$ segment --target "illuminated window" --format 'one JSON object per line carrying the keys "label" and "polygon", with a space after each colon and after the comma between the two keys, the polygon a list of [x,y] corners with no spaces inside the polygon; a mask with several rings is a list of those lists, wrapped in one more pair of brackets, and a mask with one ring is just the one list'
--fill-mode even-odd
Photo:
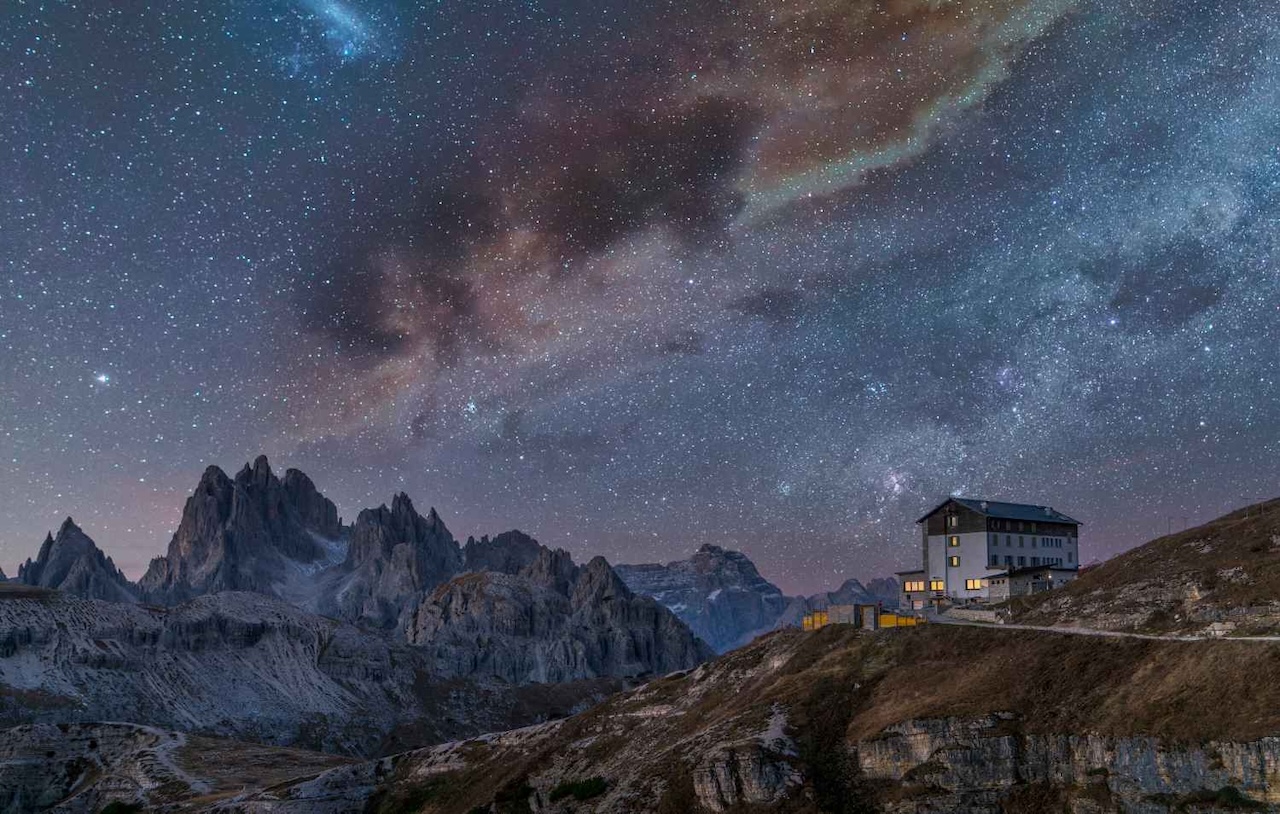
{"label": "illuminated window", "polygon": [[958,525],[958,515],[952,515],[948,517],[948,523],[950,528],[956,528]]}
{"label": "illuminated window", "polygon": [[941,591],[945,590],[945,584],[943,580],[934,579],[930,583],[930,589],[933,591]]}
{"label": "illuminated window", "polygon": [[967,579],[965,584],[966,590],[980,590],[986,587],[985,580],[979,579]]}
{"label": "illuminated window", "polygon": [[922,579],[921,581],[909,581],[905,583],[905,592],[923,592],[925,589],[925,583]]}
{"label": "illuminated window", "polygon": [[960,544],[960,538],[957,536],[951,536],[949,539],[949,545],[952,547],[958,547]]}
{"label": "illuminated window", "polygon": [[960,564],[960,556],[952,556],[948,559],[950,567],[958,567]]}

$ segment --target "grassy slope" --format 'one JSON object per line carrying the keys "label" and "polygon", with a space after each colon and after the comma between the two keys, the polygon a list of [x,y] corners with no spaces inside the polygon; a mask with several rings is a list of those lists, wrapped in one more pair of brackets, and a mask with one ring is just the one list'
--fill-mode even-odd
{"label": "grassy slope", "polygon": [[[937,626],[868,635],[834,626],[815,633],[779,632],[686,675],[667,678],[619,696],[567,722],[515,740],[468,744],[464,766],[428,777],[423,773],[440,758],[410,755],[399,762],[393,781],[382,786],[371,811],[417,810],[466,814],[495,800],[518,799],[528,785],[545,792],[559,784],[602,775],[611,789],[603,811],[626,800],[657,800],[658,811],[689,811],[694,767],[717,750],[753,744],[774,710],[786,708],[787,727],[822,811],[859,811],[869,798],[839,748],[845,743],[873,737],[890,725],[907,719],[1012,712],[1018,717],[1011,725],[1028,732],[1158,736],[1175,741],[1246,740],[1280,733],[1280,683],[1255,681],[1258,675],[1280,675],[1280,646],[1238,642],[1178,642],[1092,638],[1049,633]],[[775,810],[808,811],[800,801]]]}
{"label": "grassy slope", "polygon": [[1280,631],[1280,499],[1250,506],[1193,529],[1157,539],[1129,551],[1084,574],[1066,588],[1022,602],[1017,620],[1035,624],[1079,624],[1088,626],[1155,631],[1198,630],[1217,620],[1236,621],[1240,633],[1272,633]]}

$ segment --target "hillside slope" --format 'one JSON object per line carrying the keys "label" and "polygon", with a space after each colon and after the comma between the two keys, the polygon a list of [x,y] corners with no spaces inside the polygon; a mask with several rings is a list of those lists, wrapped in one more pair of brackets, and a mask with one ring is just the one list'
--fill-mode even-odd
{"label": "hillside slope", "polygon": [[1280,646],[1229,641],[1189,642],[1091,638],[1052,633],[937,626],[870,634],[834,625],[814,633],[776,632],[695,670],[651,682],[570,719],[342,768],[251,795],[233,809],[239,811],[582,812],[976,812],[981,813],[1280,810],[1280,685],[1255,677],[1280,674]]}
{"label": "hillside slope", "polygon": [[1026,600],[1016,608],[1017,621],[1030,624],[1067,625],[1151,632],[1201,632],[1210,631],[1249,635],[1280,633],[1280,498],[1241,509],[1198,527],[1153,540],[1082,574],[1077,580],[1062,589]]}

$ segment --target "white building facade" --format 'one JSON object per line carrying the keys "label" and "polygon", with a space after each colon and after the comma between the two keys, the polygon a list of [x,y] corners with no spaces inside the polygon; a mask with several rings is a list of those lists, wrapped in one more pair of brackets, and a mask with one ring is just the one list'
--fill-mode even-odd
{"label": "white building facade", "polygon": [[918,609],[941,603],[961,603],[991,599],[991,577],[1034,567],[1051,567],[1057,576],[1056,585],[1070,581],[1079,567],[1079,522],[1047,506],[957,498],[949,498],[920,519],[922,539],[922,569],[898,573],[902,588],[900,600],[903,609]]}

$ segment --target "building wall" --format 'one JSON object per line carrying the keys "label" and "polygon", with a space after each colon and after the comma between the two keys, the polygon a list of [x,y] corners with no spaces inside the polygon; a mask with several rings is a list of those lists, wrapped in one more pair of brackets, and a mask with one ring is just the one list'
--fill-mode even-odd
{"label": "building wall", "polygon": [[[987,598],[986,587],[967,588],[968,580],[984,580],[992,570],[988,566],[988,540],[986,531],[972,531],[966,533],[930,535],[926,540],[925,546],[928,552],[928,574],[930,580],[940,579],[944,581],[946,595],[954,599],[966,599]],[[951,557],[959,557],[959,566],[954,566],[949,563]],[[954,547],[948,543],[952,537],[957,538],[959,545]]]}

